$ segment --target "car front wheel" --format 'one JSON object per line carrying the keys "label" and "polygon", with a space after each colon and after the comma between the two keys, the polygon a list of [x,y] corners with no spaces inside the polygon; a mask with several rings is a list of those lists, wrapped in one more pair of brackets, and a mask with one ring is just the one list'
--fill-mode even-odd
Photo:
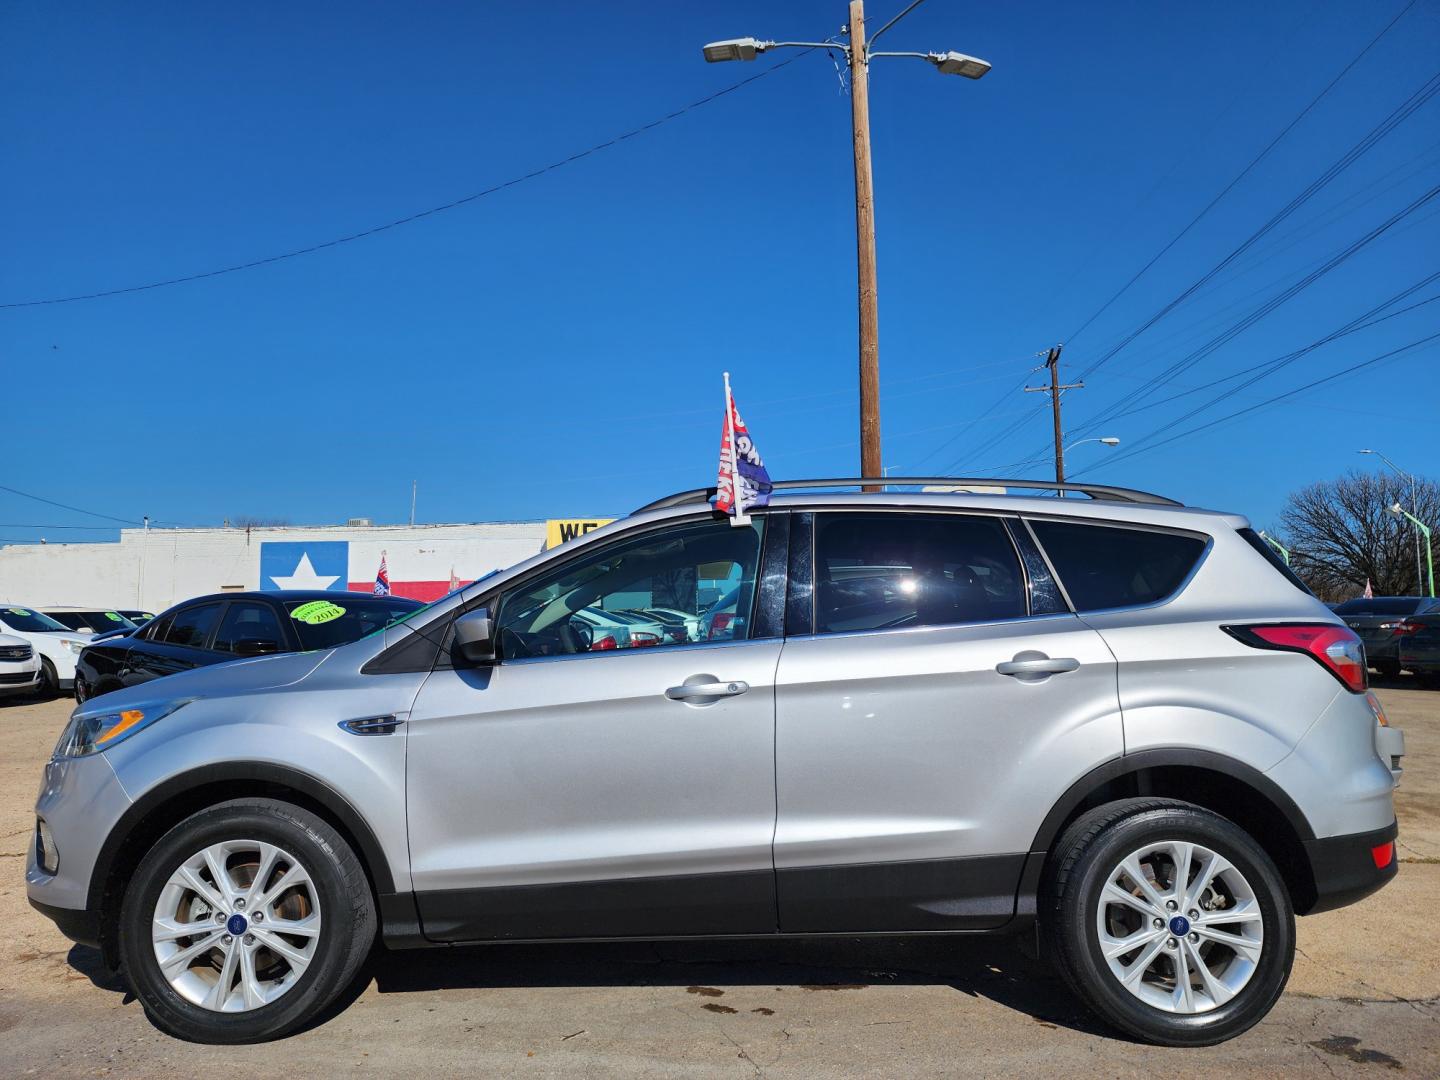
{"label": "car front wheel", "polygon": [[373,941],[376,919],[367,877],[353,850],[329,823],[300,807],[271,799],[246,799],[223,803],[190,816],[165,835],[142,860],[128,887],[121,915],[120,948],[128,979],[155,1025],[175,1037],[204,1043],[245,1043],[280,1037],[313,1020],[351,984]]}
{"label": "car front wheel", "polygon": [[1271,859],[1250,836],[1226,819],[1194,805],[1162,799],[1126,799],[1089,811],[1067,829],[1053,853],[1042,911],[1042,929],[1048,951],[1072,989],[1103,1018],[1134,1037],[1163,1045],[1194,1046],[1214,1044],[1242,1033],[1266,1015],[1278,999],[1289,976],[1294,954],[1294,918],[1289,895]]}

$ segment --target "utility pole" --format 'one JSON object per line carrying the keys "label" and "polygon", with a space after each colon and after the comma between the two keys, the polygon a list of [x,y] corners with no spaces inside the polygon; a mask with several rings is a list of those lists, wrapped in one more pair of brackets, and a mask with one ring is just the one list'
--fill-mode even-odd
{"label": "utility pole", "polygon": [[415,521],[416,496],[418,485],[418,480],[412,480],[412,495],[409,524],[414,527]]}
{"label": "utility pole", "polygon": [[[749,37],[710,42],[702,48],[706,62],[751,61],[768,50],[782,48],[831,51],[838,48],[845,52],[850,78],[857,229],[861,474],[865,478],[882,477],[879,408],[877,272],[868,95],[868,64],[877,57],[921,59],[932,64],[941,74],[957,75],[974,80],[982,77],[992,68],[988,61],[957,52],[876,51],[874,47],[881,36],[924,1],[914,0],[866,39],[863,0],[849,0],[848,41],[769,41]],[[879,486],[869,485],[866,490],[879,490]]]}
{"label": "utility pole", "polygon": [[882,476],[879,406],[877,271],[868,96],[868,53],[866,48],[863,0],[851,0],[849,7],[849,60],[856,212],[860,407],[861,477]]}
{"label": "utility pole", "polygon": [[[1063,346],[1058,344],[1048,351],[1046,363],[1050,376],[1050,385],[1046,387],[1026,387],[1025,392],[1048,392],[1051,398],[1054,432],[1056,482],[1063,485],[1065,481],[1064,462],[1063,429],[1061,415],[1061,393],[1066,390],[1084,388],[1083,381],[1072,384],[1060,385],[1059,380],[1059,359]],[[1062,489],[1060,496],[1065,495]]]}

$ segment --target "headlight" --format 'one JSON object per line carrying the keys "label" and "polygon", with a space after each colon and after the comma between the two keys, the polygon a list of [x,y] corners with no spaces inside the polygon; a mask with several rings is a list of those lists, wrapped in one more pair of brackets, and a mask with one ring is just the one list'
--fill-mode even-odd
{"label": "headlight", "polygon": [[85,643],[78,640],[68,639],[63,639],[62,644],[74,654],[79,655],[84,649]]}
{"label": "headlight", "polygon": [[80,757],[105,750],[152,723],[171,714],[194,699],[181,700],[150,704],[128,709],[108,710],[101,708],[86,710],[77,708],[54,750],[54,757]]}

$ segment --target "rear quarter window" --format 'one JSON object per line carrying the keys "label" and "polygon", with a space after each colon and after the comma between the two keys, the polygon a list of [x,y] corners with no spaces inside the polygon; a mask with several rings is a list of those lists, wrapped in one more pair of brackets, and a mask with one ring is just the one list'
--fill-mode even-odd
{"label": "rear quarter window", "polygon": [[1032,519],[1030,524],[1077,611],[1081,612],[1140,606],[1164,600],[1176,591],[1196,565],[1205,549],[1205,541],[1195,536],[1133,528]]}
{"label": "rear quarter window", "polygon": [[1243,528],[1238,530],[1239,535],[1275,569],[1281,573],[1290,583],[1308,595],[1314,595],[1311,591],[1269,543],[1251,528]]}

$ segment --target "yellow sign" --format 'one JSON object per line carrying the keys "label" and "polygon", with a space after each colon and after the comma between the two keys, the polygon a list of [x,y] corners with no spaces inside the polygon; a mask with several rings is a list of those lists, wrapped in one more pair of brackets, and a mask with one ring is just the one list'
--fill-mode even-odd
{"label": "yellow sign", "polygon": [[547,521],[547,548],[554,548],[565,542],[587,534],[613,521],[613,519],[551,519]]}

